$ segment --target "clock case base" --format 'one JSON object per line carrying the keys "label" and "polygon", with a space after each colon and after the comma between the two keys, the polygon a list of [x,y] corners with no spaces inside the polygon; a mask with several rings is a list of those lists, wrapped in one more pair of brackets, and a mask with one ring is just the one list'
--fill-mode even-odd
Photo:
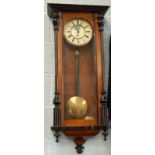
{"label": "clock case base", "polygon": [[[102,106],[103,112],[99,117],[100,122],[99,125],[93,125],[95,124],[89,125],[84,125],[80,126],[80,124],[72,126],[73,125],[67,126],[63,126],[62,121],[62,114],[61,103],[60,98],[62,97],[60,93],[61,93],[58,86],[59,80],[60,78],[58,74],[59,73],[58,68],[58,41],[59,37],[58,36],[59,24],[60,24],[59,20],[59,16],[60,12],[90,12],[96,14],[98,14],[98,22],[100,31],[102,31],[104,23],[103,22],[104,15],[107,10],[108,10],[109,6],[101,6],[81,5],[60,4],[50,3],[48,3],[48,16],[52,18],[54,29],[55,50],[55,78],[55,96],[53,102],[55,106],[54,109],[54,123],[52,127],[51,126],[51,130],[55,131],[56,142],[60,142],[59,141],[60,132],[65,132],[63,133],[67,136],[74,137],[74,141],[76,145],[75,149],[77,150],[77,153],[82,153],[84,148],[83,145],[87,139],[83,137],[89,136],[93,136],[97,135],[100,131],[101,129],[103,130],[104,140],[106,140],[107,133],[108,129],[108,124],[103,122],[108,115],[107,112],[107,107],[106,102],[107,104],[106,97],[104,90],[103,89],[101,94],[102,94],[100,102]],[[102,51],[103,54],[103,47],[101,47]],[[103,35],[103,32],[101,32],[101,35]],[[102,42],[103,38],[101,41]],[[104,107],[106,104],[105,108]]]}

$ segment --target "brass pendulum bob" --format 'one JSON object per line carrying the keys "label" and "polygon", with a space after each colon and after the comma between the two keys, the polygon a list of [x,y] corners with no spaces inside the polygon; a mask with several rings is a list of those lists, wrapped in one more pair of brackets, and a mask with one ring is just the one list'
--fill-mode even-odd
{"label": "brass pendulum bob", "polygon": [[71,97],[68,101],[66,105],[66,108],[68,113],[75,118],[81,118],[85,116],[87,112],[87,103],[85,99],[83,97],[79,96],[79,56],[80,54],[78,50],[76,51],[75,52],[75,96]]}

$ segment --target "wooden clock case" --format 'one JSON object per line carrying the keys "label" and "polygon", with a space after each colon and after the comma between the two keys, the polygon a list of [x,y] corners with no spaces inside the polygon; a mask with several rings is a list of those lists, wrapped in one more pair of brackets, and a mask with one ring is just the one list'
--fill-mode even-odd
{"label": "wooden clock case", "polygon": [[[62,132],[67,136],[74,137],[74,142],[77,144],[76,149],[78,153],[82,153],[84,148],[83,145],[86,140],[85,136],[93,136],[98,134],[101,130],[105,131],[103,133],[106,141],[106,137],[108,128],[108,112],[107,105],[106,94],[104,90],[104,66],[103,37],[104,15],[107,10],[110,6],[99,6],[77,5],[72,5],[58,4],[48,3],[48,15],[52,18],[54,30],[55,52],[55,96],[53,102],[55,106],[54,109],[54,121],[53,126],[50,128],[55,131],[56,142],[60,141],[59,140],[60,132]],[[93,37],[91,41],[86,46],[82,47],[75,47],[68,44],[65,40],[63,36],[64,25],[71,20],[77,18],[82,19],[86,19],[91,25],[93,29]],[[74,96],[75,84],[75,53],[76,49],[80,51],[79,77],[79,83],[80,95],[87,99],[88,105],[88,110],[86,118],[77,119],[73,118],[66,113],[65,105],[67,101],[70,97]]]}

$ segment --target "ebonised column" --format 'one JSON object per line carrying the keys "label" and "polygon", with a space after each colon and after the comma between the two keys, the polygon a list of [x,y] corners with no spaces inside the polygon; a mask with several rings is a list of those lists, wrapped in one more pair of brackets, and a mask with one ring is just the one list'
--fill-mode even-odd
{"label": "ebonised column", "polygon": [[61,116],[60,109],[60,100],[58,88],[58,38],[59,22],[59,12],[53,12],[52,15],[52,20],[54,29],[54,33],[55,49],[55,93],[54,91],[55,96],[53,102],[55,106],[54,109],[54,114],[53,119],[54,117],[53,123],[54,121],[53,125],[55,128],[55,132],[56,142],[59,142],[59,139],[58,139],[60,135],[59,134],[59,128],[61,125],[61,118],[60,114]]}
{"label": "ebonised column", "polygon": [[100,102],[102,105],[102,127],[104,138],[105,141],[106,139],[107,134],[108,136],[108,123],[109,125],[108,114],[107,99],[106,93],[104,89],[104,66],[105,66],[103,62],[104,62],[104,42],[103,38],[104,24],[104,14],[98,14],[98,24],[101,38],[101,42],[102,58],[102,89]]}

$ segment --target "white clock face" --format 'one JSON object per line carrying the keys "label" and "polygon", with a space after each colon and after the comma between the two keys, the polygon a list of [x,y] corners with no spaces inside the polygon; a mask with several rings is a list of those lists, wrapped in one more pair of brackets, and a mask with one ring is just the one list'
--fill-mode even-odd
{"label": "white clock face", "polygon": [[67,42],[72,45],[75,46],[83,46],[89,43],[91,40],[93,36],[93,30],[91,25],[86,20],[82,19],[74,19],[65,24],[64,29],[64,36]]}

